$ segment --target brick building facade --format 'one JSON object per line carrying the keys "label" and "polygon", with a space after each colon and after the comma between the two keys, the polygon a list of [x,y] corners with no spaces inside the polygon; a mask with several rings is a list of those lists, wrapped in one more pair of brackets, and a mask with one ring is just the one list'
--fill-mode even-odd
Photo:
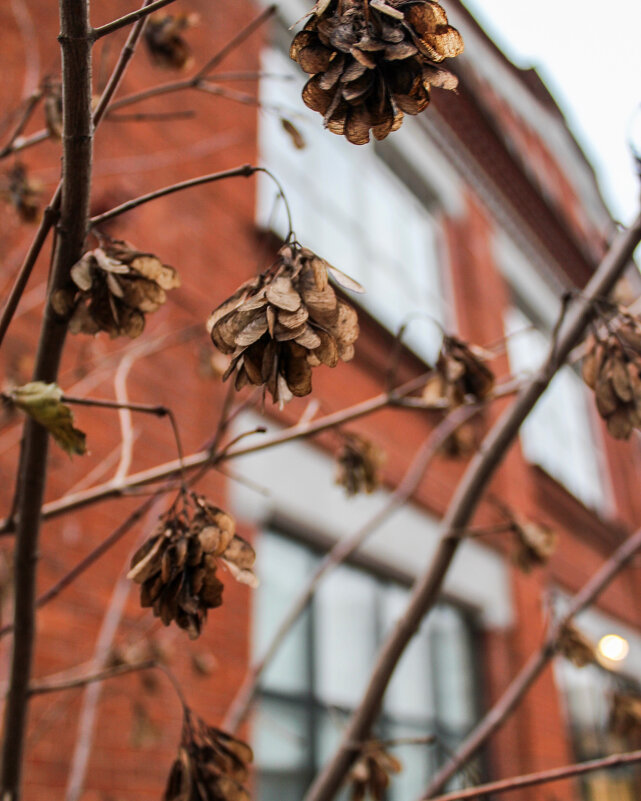
{"label": "brick building facade", "polygon": [[[297,101],[302,78],[286,57],[289,25],[307,10],[299,0],[286,0],[274,21],[234,50],[218,69],[224,97],[186,90],[154,98],[113,115],[96,133],[94,214],[165,184],[247,163],[263,163],[279,177],[291,204],[298,239],[362,282],[368,291],[358,302],[361,333],[353,362],[315,371],[313,395],[279,409],[268,403],[244,409],[232,422],[230,438],[264,425],[274,429],[351,406],[385,390],[398,326],[408,320],[406,339],[395,368],[398,384],[419,374],[438,351],[439,325],[471,342],[493,347],[511,335],[492,365],[498,377],[532,370],[557,317],[562,292],[585,284],[615,230],[588,164],[536,72],[512,66],[456,0],[446,3],[448,15],[464,36],[467,51],[455,68],[462,82],[456,94],[436,91],[432,106],[381,145],[358,148],[331,134]],[[636,440],[620,444],[608,437],[578,376],[568,366],[550,389],[492,481],[490,496],[556,529],[559,547],[548,565],[525,576],[511,565],[507,537],[497,534],[468,542],[458,555],[434,619],[422,628],[385,703],[380,730],[392,736],[439,734],[437,746],[402,748],[406,769],[389,791],[392,799],[415,798],[434,770],[542,641],[552,610],[577,591],[641,518],[641,501],[634,489],[640,457]],[[225,577],[225,605],[210,614],[204,634],[192,644],[176,627],[164,628],[138,605],[138,591],[124,577],[133,550],[156,523],[158,506],[84,574],[39,611],[35,677],[160,653],[179,680],[189,704],[211,724],[221,723],[251,663],[321,553],[380,508],[435,424],[425,411],[387,408],[352,422],[346,429],[368,437],[385,450],[384,488],[368,498],[347,499],[333,483],[333,455],[343,440],[333,431],[236,460],[202,478],[197,488],[235,515],[241,532],[255,543],[262,586],[253,593]],[[77,336],[70,339],[59,380],[66,394],[168,405],[176,415],[185,454],[201,451],[216,428],[228,392],[211,370],[211,346],[203,325],[210,311],[267,262],[285,222],[268,177],[218,182],[144,205],[111,223],[107,233],[155,253],[180,271],[182,283],[134,342]],[[298,798],[338,736],[346,714],[354,706],[381,638],[400,610],[405,592],[433,551],[438,525],[466,463],[439,456],[427,471],[411,502],[369,539],[357,556],[328,580],[264,678],[255,714],[242,731],[256,750],[256,798]],[[163,674],[114,677],[100,686],[33,698],[25,775],[25,800],[144,801],[159,798],[180,736],[182,710]],[[641,671],[638,565],[631,565],[580,622],[593,638],[616,632],[627,639],[631,653],[616,671],[550,666],[463,780],[516,775],[608,752],[604,708],[610,688]],[[80,408],[75,417],[88,436],[89,456],[70,459],[56,447],[51,450],[47,501],[78,493],[176,458],[170,423],[150,416]],[[0,7],[5,79],[0,86],[2,108],[12,109],[58,66],[57,11],[51,4],[30,0]],[[47,518],[42,534],[37,588],[43,593],[119,525],[145,498],[124,496]],[[28,382],[47,275],[47,253],[42,254],[0,355],[5,382]],[[194,0],[183,9],[199,13],[200,23],[188,32],[198,66],[218,50],[260,9],[254,3]],[[545,798],[626,800],[635,797],[633,773],[553,785]],[[0,246],[2,295],[7,291],[33,232],[6,209]],[[0,431],[2,509],[9,510],[22,421],[7,414]],[[59,143],[45,142],[19,155],[49,195],[58,180]],[[120,92],[124,96],[175,78],[139,52]],[[97,90],[103,85],[119,50],[103,41],[95,50],[94,74]],[[130,10],[128,2],[96,3],[94,25]],[[477,513],[475,526],[493,525],[502,519],[490,497]],[[279,122],[283,115],[295,123],[308,145],[295,150]],[[188,113],[151,123],[124,116],[141,111]],[[478,430],[486,430],[510,401],[500,399],[485,412]],[[6,569],[2,618],[11,619],[10,574]],[[239,90],[261,98],[262,108],[228,97]],[[0,663],[6,676],[11,638],[3,638]],[[515,801],[542,797],[533,789],[508,796]],[[262,71],[260,81],[233,76]],[[12,547],[4,536],[6,565]]]}

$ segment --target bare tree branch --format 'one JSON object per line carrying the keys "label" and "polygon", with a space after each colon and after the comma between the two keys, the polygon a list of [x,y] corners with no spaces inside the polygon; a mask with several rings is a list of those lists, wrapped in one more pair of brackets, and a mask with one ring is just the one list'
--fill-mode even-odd
{"label": "bare tree branch", "polygon": [[[242,456],[302,438],[308,437],[390,406],[395,406],[399,399],[423,386],[428,374],[424,374],[407,382],[390,393],[386,392],[367,400],[314,421],[290,427],[264,437],[258,443],[235,448],[224,453],[224,457],[220,458],[208,449],[199,451],[184,458],[184,466],[186,470],[197,468]],[[180,460],[173,460],[158,466],[130,475],[127,479],[120,482],[108,482],[64,497],[44,505],[42,509],[42,519],[49,519],[73,510],[81,508],[100,500],[121,496],[131,489],[178,475],[181,469]],[[13,520],[5,518],[0,523],[0,534],[8,534],[14,531]]]}
{"label": "bare tree branch", "polygon": [[176,0],[155,0],[155,2],[146,2],[140,9],[92,30],[92,38],[94,42],[106,35],[108,35],[122,28],[145,18],[161,8],[170,4]]}
{"label": "bare tree branch", "polygon": [[243,42],[268,19],[275,14],[277,8],[276,4],[272,4],[251,21],[240,31],[217,53],[199,70],[195,77],[196,80],[206,76],[227,57],[226,56]]}
{"label": "bare tree branch", "polygon": [[634,764],[641,761],[641,750],[639,750],[573,765],[525,775],[509,779],[492,782],[475,787],[453,792],[438,797],[433,801],[463,801],[492,793],[501,793],[583,775],[590,772]]}
{"label": "bare tree branch", "polygon": [[130,673],[156,668],[157,664],[156,660],[148,660],[132,665],[119,665],[105,669],[96,673],[80,677],[54,681],[45,679],[32,682],[29,692],[30,696],[45,694],[83,687],[89,684],[121,676]]}
{"label": "bare tree branch", "polygon": [[629,229],[620,233],[581,295],[575,298],[566,315],[557,340],[552,342],[548,357],[538,373],[528,382],[515,401],[497,421],[472,459],[454,495],[443,521],[440,543],[430,567],[415,583],[407,608],[381,649],[368,686],[344,733],[342,741],[333,757],[315,780],[305,797],[305,801],[331,801],[353,762],[353,753],[345,743],[365,740],[377,716],[390,678],[405,648],[416,631],[422,619],[436,602],[449,567],[462,540],[461,533],[469,522],[490,480],[516,436],[522,423],[546,389],[554,375],[579,340],[593,315],[592,300],[608,294],[628,264],[636,247],[641,240],[641,213]]}
{"label": "bare tree branch", "polygon": [[[19,801],[28,695],[32,663],[35,628],[35,600],[37,551],[46,474],[48,431],[29,418],[26,422],[20,465],[17,542],[15,551],[14,638],[8,699],[5,711],[1,783],[3,801]],[[88,1],[60,0],[64,130],[60,227],[56,243],[50,283],[50,293],[67,283],[70,267],[80,258],[88,226],[92,160],[93,126],[91,115],[91,50]],[[51,382],[56,380],[67,328],[47,303],[41,330],[33,380]]]}
{"label": "bare tree branch", "polygon": [[553,626],[540,649],[533,654],[499,699],[469,734],[449,763],[436,774],[421,799],[430,798],[440,791],[450,778],[462,768],[495,731],[500,728],[519,703],[554,655],[561,630],[579,613],[594,602],[621,570],[641,548],[641,528],[623,543],[574,597],[562,619]]}
{"label": "bare tree branch", "polygon": [[111,219],[150,201],[193,187],[232,177],[248,177],[259,171],[264,171],[264,169],[246,164],[240,167],[202,176],[177,183],[154,191],[128,201],[91,219],[92,226],[96,227]]}
{"label": "bare tree branch", "polygon": [[0,159],[11,153],[15,142],[25,128],[42,97],[42,91],[39,89],[32,93],[30,97],[25,101],[24,108],[16,125],[12,132],[6,145],[0,151]]}

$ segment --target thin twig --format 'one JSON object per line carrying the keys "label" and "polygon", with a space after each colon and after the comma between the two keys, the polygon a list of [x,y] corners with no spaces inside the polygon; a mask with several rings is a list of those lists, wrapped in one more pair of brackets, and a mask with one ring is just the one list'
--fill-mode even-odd
{"label": "thin twig", "polygon": [[110,122],[163,122],[175,120],[182,120],[193,119],[196,115],[196,110],[181,110],[165,112],[144,112],[124,114],[115,114],[108,113],[106,119]]}
{"label": "thin twig", "polygon": [[277,8],[276,4],[272,4],[251,21],[228,42],[220,51],[210,58],[208,62],[199,70],[195,77],[197,79],[201,78],[207,75],[227,57],[227,55],[242,43],[256,30],[276,12]]}
{"label": "thin twig", "polygon": [[170,408],[160,405],[154,405],[138,403],[124,403],[112,400],[92,398],[84,398],[66,395],[61,396],[62,402],[71,404],[103,408],[115,409],[117,410],[122,409],[151,414],[160,417],[170,415]]}
{"label": "thin twig", "polygon": [[11,134],[7,143],[0,151],[0,160],[12,152],[14,144],[28,123],[33,113],[42,97],[42,89],[37,89],[25,102],[25,106],[19,120]]}
{"label": "thin twig", "polygon": [[132,672],[136,672],[156,668],[157,664],[156,660],[147,660],[137,664],[131,665],[117,665],[89,675],[63,680],[54,681],[43,679],[32,683],[29,692],[30,696],[45,694],[84,687],[89,684],[121,676]]}
{"label": "thin twig", "polygon": [[139,9],[111,22],[93,29],[91,36],[94,42],[106,35],[108,35],[126,26],[137,22],[145,18],[157,10],[175,1],[173,0],[156,0],[151,3],[146,3]]}
{"label": "thin twig", "polygon": [[463,801],[495,793],[501,793],[583,775],[590,772],[624,766],[641,762],[641,750],[607,757],[567,766],[488,783],[475,787],[448,793],[435,798],[434,801]]}
{"label": "thin twig", "polygon": [[432,779],[422,798],[430,798],[441,790],[453,775],[458,772],[503,724],[514,710],[555,653],[555,646],[562,629],[582,611],[594,602],[630,560],[641,548],[641,529],[626,540],[573,598],[566,612],[558,622],[553,626],[541,648],[532,655],[498,700],[470,732],[449,763],[440,770]]}
{"label": "thin twig", "polygon": [[382,508],[363,525],[346,538],[337,541],[321,561],[307,583],[292,604],[261,658],[252,665],[225,718],[223,728],[234,732],[241,725],[249,711],[251,702],[257,690],[260,678],[275,656],[285,638],[312,598],[321,582],[327,575],[350,557],[362,544],[371,535],[412,497],[421,482],[428,467],[439,450],[453,432],[481,410],[484,406],[477,404],[456,409],[433,430],[419,449],[401,481]]}
{"label": "thin twig", "polygon": [[138,197],[124,203],[91,219],[92,226],[96,227],[110,220],[143,204],[154,200],[186,189],[232,177],[249,177],[262,168],[254,167],[246,163],[240,167],[202,176],[173,184]]}
{"label": "thin twig", "polygon": [[314,781],[303,801],[330,801],[338,790],[353,761],[353,752],[344,746],[346,742],[365,740],[379,712],[386,688],[402,654],[424,617],[436,603],[448,570],[462,541],[459,532],[467,526],[478,505],[489,482],[517,435],[521,425],[544,392],[555,374],[580,338],[593,315],[592,299],[607,295],[629,263],[635,249],[641,240],[641,213],[631,227],[617,235],[613,244],[584,290],[583,296],[574,300],[568,311],[556,341],[552,343],[544,365],[526,385],[512,405],[501,415],[470,462],[448,508],[441,527],[441,537],[433,561],[425,573],[416,580],[406,609],[380,650],[367,688],[347,727],[335,753]]}

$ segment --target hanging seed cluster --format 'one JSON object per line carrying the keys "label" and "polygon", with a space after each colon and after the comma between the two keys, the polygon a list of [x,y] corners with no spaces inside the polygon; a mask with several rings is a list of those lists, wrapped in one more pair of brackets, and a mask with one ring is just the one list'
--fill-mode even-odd
{"label": "hanging seed cluster", "polygon": [[186,70],[193,64],[192,49],[183,36],[185,30],[197,23],[199,17],[195,14],[168,14],[160,13],[150,16],[145,29],[145,44],[154,63],[162,67],[175,70]]}
{"label": "hanging seed cluster", "polygon": [[29,176],[26,166],[20,162],[16,162],[9,170],[5,172],[0,190],[0,195],[15,208],[18,215],[23,222],[32,223],[36,222],[40,216],[42,188],[39,182]]}
{"label": "hanging seed cluster", "polygon": [[208,725],[187,711],[181,743],[177,757],[172,766],[162,801],[249,801],[250,797],[243,785],[247,782],[249,775],[248,765],[253,761],[253,752],[247,744],[216,728]]}
{"label": "hanging seed cluster", "polygon": [[581,668],[596,661],[595,650],[593,643],[580,631],[572,623],[566,623],[561,630],[557,644],[557,649],[560,654],[570,661],[577,667]]}
{"label": "hanging seed cluster", "polygon": [[634,738],[637,741],[641,739],[641,696],[636,694],[617,692],[613,695],[610,713],[609,728],[612,733],[621,737],[629,741]]}
{"label": "hanging seed cluster", "polygon": [[525,573],[529,573],[534,567],[546,564],[556,549],[557,537],[556,532],[546,525],[525,519],[517,518],[511,522],[511,529],[515,538],[515,548],[512,555],[513,563]]}
{"label": "hanging seed cluster", "polygon": [[439,3],[425,0],[318,0],[303,30],[296,35],[291,45],[290,56],[311,76],[303,90],[303,100],[307,106],[323,115],[325,125],[333,134],[344,135],[353,144],[367,144],[371,133],[379,141],[401,126],[404,114],[417,115],[429,105],[432,86],[455,90],[458,81],[453,74],[439,65],[445,58],[457,56],[464,50],[460,33],[448,23],[446,13]]}
{"label": "hanging seed cluster", "polygon": [[245,283],[210,315],[208,326],[212,341],[221,352],[233,356],[223,380],[234,374],[237,389],[246,385],[265,386],[275,402],[287,402],[294,396],[300,397],[309,394],[312,388],[312,368],[323,364],[334,368],[340,360],[347,361],[352,358],[359,331],[356,311],[338,296],[329,282],[328,272],[339,273],[311,251],[296,244],[287,244],[280,249],[276,262],[271,270]]}
{"label": "hanging seed cluster", "polygon": [[166,302],[166,291],[180,286],[180,278],[174,268],[164,264],[154,255],[140,252],[126,242],[112,242],[109,246],[88,251],[71,269],[71,278],[76,289],[58,290],[52,298],[52,306],[57,313],[63,316],[70,315],[69,330],[73,333],[95,334],[104,330],[113,338],[122,335],[134,338],[141,334],[145,326],[145,315],[158,309]]}
{"label": "hanging seed cluster", "polygon": [[582,373],[585,383],[594,390],[598,412],[605,421],[610,434],[617,439],[627,439],[635,428],[641,428],[641,322],[629,314],[621,314],[612,322],[610,334],[604,338],[592,337],[590,350],[583,363]]}
{"label": "hanging seed cluster", "polygon": [[402,769],[402,763],[378,744],[366,748],[354,765],[349,775],[349,781],[351,785],[351,801],[363,801],[368,797],[375,801],[384,801],[386,790],[390,783],[391,774],[399,773]]}
{"label": "hanging seed cluster", "polygon": [[[494,387],[494,375],[485,362],[493,355],[474,345],[469,345],[454,336],[445,335],[437,361],[434,374],[427,382],[423,391],[423,399],[428,407],[450,411],[463,405],[465,401],[479,402],[489,397]],[[450,435],[444,444],[443,449],[446,454],[453,458],[465,457],[473,451],[478,443],[474,424],[469,422],[461,425]]]}
{"label": "hanging seed cluster", "polygon": [[238,582],[254,587],[258,584],[252,570],[256,555],[251,545],[235,533],[235,523],[231,517],[201,496],[193,495],[178,513],[174,508],[162,519],[155,533],[134,555],[128,577],[141,585],[141,607],[152,607],[154,613],[167,626],[173,620],[194,639],[199,636],[208,610],[221,606],[224,587],[217,574],[219,563],[223,564]]}
{"label": "hanging seed cluster", "polygon": [[344,487],[348,496],[352,496],[362,492],[371,493],[379,487],[380,483],[379,471],[385,458],[384,452],[371,441],[354,434],[349,434],[337,457],[337,466],[336,483]]}

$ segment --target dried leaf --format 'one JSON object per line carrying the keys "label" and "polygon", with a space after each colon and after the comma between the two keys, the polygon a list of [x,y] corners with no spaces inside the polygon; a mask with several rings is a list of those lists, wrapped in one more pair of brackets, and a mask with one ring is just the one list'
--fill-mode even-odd
{"label": "dried leaf", "polygon": [[594,645],[571,623],[567,623],[562,627],[557,644],[557,649],[560,654],[569,660],[577,667],[583,667],[596,661]]}
{"label": "dried leaf", "polygon": [[54,439],[67,453],[82,455],[86,453],[86,434],[73,426],[73,415],[69,407],[62,402],[63,391],[54,383],[47,384],[43,382],[38,381],[29,383],[11,390],[9,396],[15,405],[47,429]]}
{"label": "dried leaf", "polygon": [[516,547],[513,553],[513,562],[524,572],[529,573],[534,566],[546,564],[556,548],[557,536],[554,530],[542,524],[523,519],[517,519],[512,523],[512,528],[516,541]]}
{"label": "dried leaf", "polygon": [[306,145],[305,139],[297,127],[287,118],[281,117],[281,124],[284,130],[288,135],[292,143],[297,150],[305,149]]}

